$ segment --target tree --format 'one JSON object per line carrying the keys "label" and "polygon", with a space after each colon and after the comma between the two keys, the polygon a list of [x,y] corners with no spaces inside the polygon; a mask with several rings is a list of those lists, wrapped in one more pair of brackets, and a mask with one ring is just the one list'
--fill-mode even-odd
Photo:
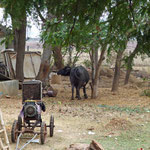
{"label": "tree", "polygon": [[[66,0],[60,1],[56,0],[54,1],[48,1],[48,10],[55,17],[48,22],[47,23],[46,29],[49,28],[49,31],[45,29],[46,33],[44,36],[46,42],[47,41],[53,46],[51,47],[59,46],[63,49],[71,45],[75,46],[77,52],[81,51],[82,52],[91,52],[92,68],[93,68],[92,72],[92,98],[97,98],[97,93],[98,81],[100,68],[106,51],[109,53],[115,52],[117,53],[116,66],[112,90],[117,90],[119,82],[119,74],[123,53],[126,47],[128,41],[134,37],[133,33],[135,26],[135,19],[139,18],[133,14],[134,7],[138,12],[139,10],[138,6],[142,3],[145,10],[144,3],[148,4],[146,0],[142,1],[143,2],[137,1],[135,4],[131,1],[123,1],[125,0],[118,1],[108,0],[104,1],[100,0],[91,1],[87,1],[71,0],[73,1]],[[97,53],[100,46],[101,55],[97,59]],[[138,29],[142,27],[140,26]]]}
{"label": "tree", "polygon": [[[74,45],[77,51],[84,51],[88,52],[92,46],[94,44],[91,42],[95,41],[96,45],[95,50],[94,50],[92,55],[94,56],[94,52],[96,57],[97,48],[102,44],[103,39],[100,43],[100,39],[99,37],[101,32],[97,31],[96,26],[100,24],[99,18],[101,17],[103,12],[105,11],[105,7],[109,2],[109,0],[107,1],[90,1],[88,2],[75,0],[71,1],[71,2],[67,0],[64,1],[59,1],[59,5],[58,6],[58,1],[50,1],[51,13],[56,16],[58,16],[62,19],[61,23],[58,21],[55,22],[55,26],[59,26],[60,24],[64,24],[65,29],[64,27],[63,29],[56,33],[63,33],[62,31],[65,31],[63,37],[64,41],[66,41],[64,46]],[[93,70],[94,74],[93,72],[92,89],[92,98],[96,98],[97,96],[97,91],[100,68],[100,67],[104,57],[104,53],[107,47],[104,43],[101,47],[102,48],[101,53],[101,57],[93,63],[95,63]],[[60,39],[57,37],[57,43]],[[95,33],[93,37],[93,32],[97,32]],[[67,5],[67,10],[66,8]]]}
{"label": "tree", "polygon": [[133,52],[131,52],[131,53],[125,60],[127,69],[124,83],[125,85],[128,84],[129,79],[132,69],[133,63],[133,59],[134,61],[135,56],[139,54],[139,55],[146,54],[149,58],[150,54],[150,43],[149,45],[150,41],[150,30],[149,26],[148,29],[146,24],[145,29],[145,31],[144,32],[140,32],[137,37],[137,44]]}
{"label": "tree", "polygon": [[29,11],[31,5],[31,1],[27,0],[21,0],[17,1],[13,0],[2,0],[1,3],[5,10],[5,15],[6,17],[10,15],[12,22],[12,28],[14,36],[14,49],[17,53],[16,60],[16,79],[20,80],[18,81],[23,81],[24,79],[24,73],[23,69],[24,63],[25,43],[26,39],[26,21],[27,11]]}
{"label": "tree", "polygon": [[[101,54],[97,62],[95,61],[91,64],[93,64],[92,79],[91,90],[92,88],[91,94],[91,98],[95,99],[96,97],[97,99],[98,93],[98,89],[99,79],[100,71],[102,63],[103,59],[104,61],[104,55],[107,47],[108,46],[104,44],[103,46],[102,44],[101,50]],[[97,60],[97,59],[98,58],[94,59]]]}
{"label": "tree", "polygon": [[41,62],[38,74],[36,77],[36,79],[42,81],[42,86],[44,87],[49,86],[49,79],[50,65],[50,58],[52,54],[51,55],[52,51],[52,47],[49,45],[45,44],[44,47],[42,58],[41,57]]}
{"label": "tree", "polygon": [[119,51],[117,54],[116,62],[115,65],[115,69],[113,81],[112,86],[112,92],[119,90],[118,89],[119,84],[120,72],[121,64],[123,53],[125,51],[121,50],[123,51]]}
{"label": "tree", "polygon": [[20,24],[18,28],[15,27],[14,19],[12,15],[11,19],[12,18],[13,29],[14,33],[14,49],[17,53],[16,58],[16,79],[20,80],[18,81],[23,81],[24,79],[24,63],[25,49],[26,33],[26,14],[24,9],[24,17],[23,15],[22,19],[18,20],[20,21]]}
{"label": "tree", "polygon": [[110,29],[109,27],[110,33],[110,38],[112,38],[111,42],[110,43],[111,50],[115,51],[117,54],[115,65],[114,78],[113,77],[112,90],[113,92],[118,90],[120,74],[120,70],[123,54],[126,48],[128,40],[129,40],[130,31],[133,27],[132,15],[129,14],[131,14],[130,9],[129,9],[131,5],[130,4],[128,1],[115,1],[117,2],[112,1],[112,2],[108,8],[109,8],[109,11],[108,20],[110,24]]}
{"label": "tree", "polygon": [[[88,52],[89,50],[91,54],[92,70],[92,85],[91,83],[92,91],[92,98],[97,98],[97,92],[98,82],[100,67],[106,50],[109,53],[116,52],[117,54],[115,69],[114,78],[112,86],[112,91],[117,91],[119,84],[119,75],[123,53],[126,47],[127,43],[130,39],[134,38],[133,33],[134,35],[135,22],[137,18],[138,21],[138,15],[143,13],[147,10],[148,2],[147,0],[134,2],[134,4],[132,0],[123,1],[125,0],[116,1],[112,0],[101,1],[103,0],[96,1],[98,0],[92,1],[86,1],[72,0],[71,2],[68,0],[60,1],[57,0],[49,2],[49,8],[54,16],[56,16],[61,19],[54,20],[53,24],[57,29],[61,25],[66,28],[59,28],[59,31],[55,32],[55,36],[49,35],[55,39],[54,45],[61,41],[60,36],[65,41],[69,43],[68,45],[75,45],[77,51],[82,51],[84,47]],[[97,58],[98,47],[102,48],[101,49],[101,54],[99,58]],[[138,30],[136,32],[141,28],[144,29],[143,25],[138,22],[139,24]],[[133,9],[139,12],[135,17]]]}
{"label": "tree", "polygon": [[124,84],[128,84],[129,79],[132,69],[133,63],[133,59],[134,61],[135,56],[139,55],[146,54],[149,56],[150,56],[150,50],[149,52],[150,46],[150,38],[149,34],[150,30],[149,23],[150,22],[149,15],[150,8],[147,1],[137,2],[132,8],[132,12],[134,20],[134,27],[131,31],[130,36],[131,38],[136,40],[137,44],[133,52],[131,52],[129,56],[125,58],[125,62],[127,70],[126,73]]}
{"label": "tree", "polygon": [[[38,74],[37,73],[36,79],[42,81],[42,84],[44,88],[47,86],[49,86],[49,80],[50,66],[50,62],[52,55],[52,47],[49,43],[48,44],[46,40],[44,40],[43,49],[43,53],[42,55],[41,62]],[[46,21],[49,17],[50,20],[52,18],[47,14],[46,20],[43,16],[41,18],[43,22],[43,27],[44,25],[46,22]],[[49,30],[48,28],[47,30]]]}
{"label": "tree", "polygon": [[54,64],[57,68],[59,70],[63,68],[64,67],[62,54],[61,50],[61,46],[55,46],[57,47],[53,47],[53,54],[54,60]]}
{"label": "tree", "polygon": [[131,71],[132,71],[132,63],[135,56],[139,51],[139,45],[137,42],[137,45],[133,52],[131,52],[130,56],[126,59],[126,63],[127,69],[124,82],[125,85],[128,84],[129,79]]}
{"label": "tree", "polygon": [[[61,46],[59,45],[53,45],[52,41],[54,40],[50,39],[51,35],[53,31],[50,27],[51,22],[53,22],[53,21],[56,17],[52,14],[50,9],[49,8],[49,1],[45,0],[46,1],[35,1],[34,4],[34,8],[35,16],[39,16],[41,21],[42,21],[42,34],[41,38],[44,44],[43,45],[43,53],[41,61],[40,68],[38,74],[36,78],[37,79],[42,81],[44,88],[47,84],[49,87],[49,82],[50,64],[52,56],[54,57],[55,64],[58,69],[61,69],[63,66],[63,61],[61,51]],[[46,17],[44,17],[44,12],[46,12]],[[36,19],[39,17],[35,17]]]}

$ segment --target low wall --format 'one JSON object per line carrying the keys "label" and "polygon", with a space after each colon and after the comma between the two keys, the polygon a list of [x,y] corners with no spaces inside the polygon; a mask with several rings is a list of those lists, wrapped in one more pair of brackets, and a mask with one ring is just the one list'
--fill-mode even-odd
{"label": "low wall", "polygon": [[19,86],[19,82],[16,80],[11,80],[7,81],[0,81],[0,96],[7,95],[12,96],[16,96],[18,93]]}

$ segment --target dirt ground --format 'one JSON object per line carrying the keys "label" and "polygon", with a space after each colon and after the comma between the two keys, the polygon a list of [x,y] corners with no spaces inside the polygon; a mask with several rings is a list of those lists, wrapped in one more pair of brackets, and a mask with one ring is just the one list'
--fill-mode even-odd
{"label": "dirt ground", "polygon": [[[52,84],[53,87],[58,90],[58,95],[54,98],[48,97],[42,98],[46,106],[46,112],[42,112],[42,119],[49,125],[50,115],[54,115],[55,121],[55,128],[53,138],[49,137],[49,128],[48,130],[48,134],[45,145],[43,145],[36,143],[29,144],[25,149],[28,150],[62,150],[67,148],[70,144],[77,143],[86,143],[88,144],[94,139],[100,143],[106,150],[136,150],[140,148],[150,149],[150,142],[145,144],[139,142],[140,138],[141,137],[127,136],[127,142],[125,142],[124,134],[132,132],[139,132],[138,136],[140,136],[142,131],[146,130],[147,125],[150,125],[150,98],[145,96],[140,96],[144,89],[148,89],[148,87],[140,87],[133,83],[131,83],[127,86],[120,86],[118,93],[112,93],[110,84],[112,79],[108,80],[106,77],[102,77],[101,80],[99,90],[99,94],[98,98],[94,100],[90,98],[91,90],[88,84],[87,91],[89,98],[80,100],[70,100],[71,96],[71,89],[68,77],[62,79],[62,84]],[[7,132],[10,140],[11,129],[13,122],[17,117],[22,107],[22,103],[21,90],[17,96],[8,98],[4,97],[0,99],[1,108],[6,126]],[[137,145],[129,145],[129,143],[133,137]],[[16,149],[15,148],[16,144],[11,143],[11,139],[10,141],[12,150]],[[21,146],[27,141],[22,139],[19,146]],[[116,140],[122,138],[123,136],[123,144]],[[150,134],[145,138],[150,138]],[[82,97],[83,95],[81,90],[80,92]],[[104,80],[106,81],[104,84]]]}

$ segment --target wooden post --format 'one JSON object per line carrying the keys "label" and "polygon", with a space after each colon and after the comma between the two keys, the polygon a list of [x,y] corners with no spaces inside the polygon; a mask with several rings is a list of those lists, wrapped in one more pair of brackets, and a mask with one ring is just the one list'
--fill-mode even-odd
{"label": "wooden post", "polygon": [[6,145],[5,147],[4,145],[1,138],[0,139],[0,145],[2,149],[3,150],[8,149],[6,150],[11,150],[9,143],[9,141],[6,130],[5,125],[3,119],[1,109],[0,112],[0,124],[2,128],[1,130],[0,128],[0,133],[4,133],[4,138]]}

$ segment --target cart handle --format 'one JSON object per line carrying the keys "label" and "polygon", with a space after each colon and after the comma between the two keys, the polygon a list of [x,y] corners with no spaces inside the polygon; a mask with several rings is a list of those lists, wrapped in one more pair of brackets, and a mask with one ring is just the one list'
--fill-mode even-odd
{"label": "cart handle", "polygon": [[25,100],[25,102],[41,102],[41,100]]}

